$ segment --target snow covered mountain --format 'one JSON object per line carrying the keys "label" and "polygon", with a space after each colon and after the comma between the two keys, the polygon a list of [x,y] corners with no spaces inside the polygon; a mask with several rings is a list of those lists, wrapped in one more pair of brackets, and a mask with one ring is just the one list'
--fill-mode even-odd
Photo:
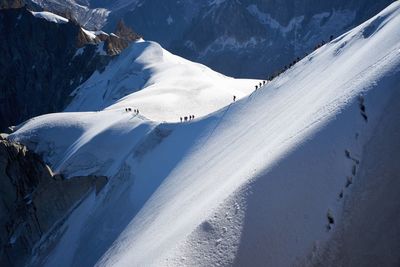
{"label": "snow covered mountain", "polygon": [[[206,0],[200,1],[188,0],[184,1],[168,0],[123,0],[115,1],[93,0],[71,0],[67,1],[51,0],[32,0],[40,5],[51,10],[72,10],[83,25],[97,29],[103,27],[108,31],[112,30],[116,22],[123,18],[126,23],[140,33],[147,39],[156,41],[173,53],[204,64],[226,75],[237,77],[254,77],[262,79],[272,74],[298,57],[303,57],[305,53],[309,53],[322,40],[328,41],[331,35],[336,37],[359,24],[377,13],[388,5],[393,0],[339,0],[325,1],[309,0],[305,1],[293,0],[278,1],[274,0],[234,0],[224,1]],[[95,10],[106,10],[99,13]]]}
{"label": "snow covered mountain", "polygon": [[[400,2],[397,1],[376,16],[318,49],[271,82],[254,91],[255,80],[235,80],[215,73],[209,69],[174,56],[155,43],[143,41],[131,45],[120,57],[109,64],[103,74],[97,73],[75,91],[76,96],[65,112],[36,117],[20,125],[7,139],[22,143],[43,156],[53,169],[69,177],[83,175],[106,175],[111,180],[99,195],[92,194],[73,212],[60,230],[62,237],[55,242],[53,250],[34,254],[31,264],[43,266],[204,266],[230,265],[243,266],[291,266],[296,265],[351,266],[395,266],[399,253],[399,202],[396,195],[400,187],[397,160],[400,156],[399,137],[400,107],[397,100],[400,95]],[[177,122],[180,115],[196,114],[196,119],[183,123]],[[231,101],[234,94],[238,96],[236,103]]]}

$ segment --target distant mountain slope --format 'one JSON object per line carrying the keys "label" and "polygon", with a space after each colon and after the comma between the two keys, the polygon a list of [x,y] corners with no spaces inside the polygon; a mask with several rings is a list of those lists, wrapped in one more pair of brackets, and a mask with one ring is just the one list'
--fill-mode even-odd
{"label": "distant mountain slope", "polygon": [[[90,0],[82,1],[34,0],[47,9],[59,9],[61,2],[64,9],[77,10],[77,6],[84,5],[86,9],[94,11],[99,8],[103,8],[109,11],[107,16],[98,16],[97,24],[88,24],[86,13],[75,12],[78,19],[85,25],[97,28],[104,27],[107,31],[112,30],[115,24],[119,19],[123,18],[127,24],[143,35],[145,39],[156,41],[173,53],[204,64],[220,72],[233,77],[264,78],[279,70],[296,58],[312,51],[315,46],[323,40],[328,41],[331,35],[336,37],[374,15],[391,3],[394,0],[354,0],[350,1],[344,0],[323,1],[311,0],[304,1],[294,0],[279,1],[275,0],[239,0],[219,1],[211,0],[199,1],[189,0],[185,1],[167,0],[131,0],[109,1]],[[95,13],[89,17],[95,17]]]}
{"label": "distant mountain slope", "polygon": [[[356,195],[366,198],[386,195],[369,190],[369,182],[374,178],[381,182],[380,188],[391,189],[390,194],[400,189],[399,176],[392,161],[388,162],[388,169],[380,176],[380,159],[374,157],[398,155],[398,151],[380,151],[376,155],[370,152],[371,140],[386,140],[383,147],[398,141],[400,134],[389,125],[398,124],[399,107],[397,100],[400,78],[400,2],[396,2],[371,19],[316,50],[272,82],[247,96],[213,113],[186,123],[161,123],[127,111],[122,106],[111,108],[112,98],[105,98],[104,106],[109,108],[95,112],[71,112],[51,114],[32,119],[21,125],[8,139],[22,142],[43,156],[54,169],[68,177],[86,174],[101,174],[110,177],[110,181],[101,195],[85,200],[66,222],[67,230],[50,255],[33,257],[32,264],[51,266],[209,266],[223,265],[250,266],[277,266],[310,265],[319,261],[326,247],[336,245],[328,241],[340,231],[339,226],[354,222],[343,213],[346,201],[352,197],[353,189],[361,190]],[[366,240],[376,240],[393,248],[400,247],[396,239],[387,239],[391,235],[381,235],[383,224],[374,225],[371,218],[380,211],[390,226],[400,218],[392,198],[382,199],[382,207],[390,206],[387,212],[374,206],[372,217],[368,216],[370,202],[361,201],[353,207],[363,211],[352,218],[369,218],[368,222],[357,223],[370,226],[362,234]],[[374,242],[351,243],[362,247],[352,249],[352,256],[370,264],[392,262],[398,259],[398,253],[377,253]],[[120,98],[117,88],[130,79],[117,75],[111,80],[115,82],[111,92]],[[124,66],[132,66],[132,76],[146,64],[139,65],[135,56]],[[143,43],[150,50],[142,49],[143,55],[152,51],[161,53],[155,44]],[[154,99],[154,106],[161,103],[158,90],[152,96],[149,89],[149,102]],[[119,102],[128,104],[141,95],[135,93]],[[378,177],[369,176],[367,183],[362,179],[371,169]],[[393,236],[398,236],[400,229],[394,224]],[[148,70],[157,74],[157,67],[150,64]],[[185,94],[186,90],[177,90],[175,94]],[[363,255],[359,252],[368,251],[372,254]],[[163,59],[155,54],[154,59]]]}

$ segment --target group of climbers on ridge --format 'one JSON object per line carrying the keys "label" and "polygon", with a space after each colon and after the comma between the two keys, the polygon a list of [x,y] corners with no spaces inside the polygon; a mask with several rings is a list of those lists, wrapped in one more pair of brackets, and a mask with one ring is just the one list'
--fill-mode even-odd
{"label": "group of climbers on ridge", "polygon": [[[133,111],[135,114],[139,114],[139,109],[134,109]],[[127,112],[131,112],[132,110],[131,108],[125,108],[126,113]]]}
{"label": "group of climbers on ridge", "polygon": [[[277,71],[266,80],[264,80],[255,86],[255,90],[259,89],[267,83],[272,81],[275,78],[279,76],[287,70],[294,66],[295,64],[301,60],[301,59],[302,58],[298,57],[297,58],[293,60],[290,64],[286,65],[279,71]],[[188,116],[180,117],[180,123],[185,122],[193,120],[195,117],[194,115],[190,115]],[[326,42],[323,40],[318,44],[314,47],[314,51],[325,45]],[[134,109],[133,111],[134,111],[135,114],[139,114],[139,109]],[[131,108],[125,108],[125,111],[128,112],[132,111],[132,110]],[[237,98],[236,95],[233,95],[233,102],[235,102]],[[329,39],[331,41],[335,38],[332,34]],[[308,56],[308,53],[307,53],[304,57]]]}
{"label": "group of climbers on ridge", "polygon": [[196,117],[194,115],[190,115],[188,116],[180,117],[180,122],[184,122],[189,121],[194,119]]}

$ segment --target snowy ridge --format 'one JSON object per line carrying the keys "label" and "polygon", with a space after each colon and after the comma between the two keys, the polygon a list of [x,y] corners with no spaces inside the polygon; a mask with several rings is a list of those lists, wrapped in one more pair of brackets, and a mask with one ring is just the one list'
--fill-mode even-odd
{"label": "snowy ridge", "polygon": [[[223,103],[228,94],[203,89],[209,97],[199,98],[189,79],[181,84],[176,80],[164,78],[178,74],[187,77],[179,65],[188,70],[188,76],[196,77],[190,68],[198,68],[206,73],[211,71],[172,56],[153,43],[145,42],[135,44],[101,73],[96,74],[76,92],[77,98],[67,110],[80,112],[51,114],[35,118],[24,123],[10,138],[23,143],[43,154],[52,167],[66,175],[87,174],[102,174],[112,177],[108,187],[96,200],[90,199],[68,222],[69,228],[54,251],[46,260],[48,266],[55,262],[63,266],[194,266],[236,265],[241,266],[291,266],[315,260],[341,218],[342,198],[351,193],[348,183],[356,183],[364,148],[382,115],[396,123],[399,118],[383,113],[400,82],[400,3],[396,2],[375,17],[312,53],[271,83],[246,96],[247,86],[255,81],[243,81],[244,87],[236,89],[241,99],[235,103]],[[178,114],[162,115],[176,96],[175,109],[185,113],[193,104],[188,96],[200,101],[198,112],[202,117],[188,123],[159,123],[163,120],[175,121]],[[123,110],[127,106],[141,109],[140,115]],[[218,82],[218,74],[208,74],[215,79],[207,80],[211,85]],[[156,97],[165,89],[171,97]],[[175,86],[165,87],[156,86],[167,81]],[[230,85],[229,79],[221,75],[222,83]],[[73,235],[79,239],[71,241]],[[232,85],[239,83],[232,79]]]}
{"label": "snowy ridge", "polygon": [[234,79],[215,72],[203,65],[194,63],[174,55],[164,49],[157,43],[142,40],[133,44],[127,49],[101,73],[96,73],[78,88],[74,92],[75,97],[72,103],[67,107],[66,111],[122,110],[127,107],[136,108],[145,116],[151,120],[177,122],[183,117],[188,115],[203,116],[215,111],[231,103],[234,95],[239,99],[251,93],[259,81],[247,79]]}

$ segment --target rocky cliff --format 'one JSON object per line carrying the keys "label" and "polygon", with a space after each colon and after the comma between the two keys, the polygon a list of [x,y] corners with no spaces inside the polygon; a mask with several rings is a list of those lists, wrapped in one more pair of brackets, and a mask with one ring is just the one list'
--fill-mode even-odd
{"label": "rocky cliff", "polygon": [[41,160],[39,156],[30,151],[23,145],[7,141],[4,135],[0,135],[0,262],[0,266],[24,266],[32,253],[45,253],[62,233],[59,229],[71,211],[91,192],[98,192],[107,182],[107,178],[103,176],[94,176],[76,177],[66,180],[60,175],[54,175],[48,166]]}

